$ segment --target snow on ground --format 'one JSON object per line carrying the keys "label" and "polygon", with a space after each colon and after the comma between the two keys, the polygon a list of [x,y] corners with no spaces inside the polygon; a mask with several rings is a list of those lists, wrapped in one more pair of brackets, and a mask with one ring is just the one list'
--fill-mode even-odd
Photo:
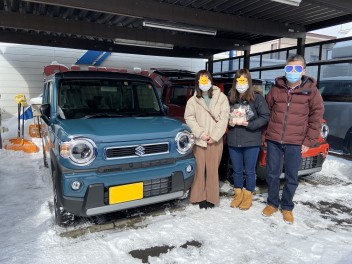
{"label": "snow on ground", "polygon": [[[43,168],[41,154],[27,154],[0,149],[0,264],[17,263],[56,263],[74,264],[81,263],[142,263],[142,259],[134,258],[129,252],[133,250],[140,250],[162,246],[169,246],[168,250],[158,256],[149,256],[148,263],[305,263],[352,263],[352,162],[332,156],[328,157],[321,172],[315,174],[314,179],[324,178],[325,184],[317,184],[301,181],[295,197],[296,206],[294,212],[296,219],[293,225],[286,224],[279,212],[267,219],[260,214],[266,199],[266,193],[256,195],[252,208],[247,211],[229,208],[230,198],[222,196],[220,206],[214,209],[200,210],[197,206],[185,203],[185,210],[171,212],[166,209],[165,214],[147,217],[138,228],[122,229],[114,229],[85,235],[77,238],[64,238],[59,235],[66,230],[54,225],[54,217],[49,206],[52,202],[52,193],[50,188],[48,168]],[[200,246],[181,246],[195,240]],[[222,188],[230,188],[225,183]]]}

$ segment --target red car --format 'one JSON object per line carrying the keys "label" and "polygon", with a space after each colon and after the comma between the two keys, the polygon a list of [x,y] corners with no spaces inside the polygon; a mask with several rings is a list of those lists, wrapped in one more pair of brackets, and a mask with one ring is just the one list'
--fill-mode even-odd
{"label": "red car", "polygon": [[[194,94],[194,78],[187,78],[183,79],[178,79],[168,80],[167,85],[164,86],[162,93],[162,101],[168,108],[168,115],[184,122],[184,113],[187,100]],[[309,175],[321,170],[329,149],[329,145],[326,141],[329,129],[324,119],[323,121],[321,133],[316,147],[309,149],[307,153],[302,154],[302,160],[301,167],[299,171],[299,176]],[[232,165],[228,153],[228,148],[225,146],[222,159],[219,170],[220,179],[226,179],[232,182]],[[263,146],[258,159],[257,166],[257,177],[261,179],[265,179],[266,173],[266,148]],[[226,95],[231,88],[233,78],[214,78],[214,84],[220,88]],[[269,81],[253,79],[253,85],[260,89],[263,93],[265,96],[274,84]],[[284,171],[281,176],[283,179],[284,175]]]}

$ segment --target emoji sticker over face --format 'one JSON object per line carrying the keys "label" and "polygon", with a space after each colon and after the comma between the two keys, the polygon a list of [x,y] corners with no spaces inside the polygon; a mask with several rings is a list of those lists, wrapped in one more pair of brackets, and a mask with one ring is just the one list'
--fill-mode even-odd
{"label": "emoji sticker over face", "polygon": [[249,88],[248,79],[242,75],[243,76],[239,76],[241,77],[236,79],[237,80],[236,89],[240,94],[245,93],[248,89]]}
{"label": "emoji sticker over face", "polygon": [[239,76],[241,77],[236,79],[237,80],[237,84],[242,85],[248,84],[248,79],[242,75],[243,76]]}
{"label": "emoji sticker over face", "polygon": [[199,84],[200,85],[205,85],[210,84],[210,81],[207,75],[202,75],[201,77],[200,75]]}

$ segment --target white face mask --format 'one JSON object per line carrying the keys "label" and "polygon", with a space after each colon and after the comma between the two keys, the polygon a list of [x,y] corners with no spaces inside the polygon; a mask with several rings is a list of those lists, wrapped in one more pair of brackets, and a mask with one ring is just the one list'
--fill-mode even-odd
{"label": "white face mask", "polygon": [[248,84],[238,84],[236,85],[236,89],[240,94],[241,92],[241,94],[246,92],[248,90],[249,86]]}
{"label": "white face mask", "polygon": [[200,91],[201,89],[203,92],[207,92],[212,86],[212,84],[210,83],[206,84],[202,85],[204,84],[199,84]]}

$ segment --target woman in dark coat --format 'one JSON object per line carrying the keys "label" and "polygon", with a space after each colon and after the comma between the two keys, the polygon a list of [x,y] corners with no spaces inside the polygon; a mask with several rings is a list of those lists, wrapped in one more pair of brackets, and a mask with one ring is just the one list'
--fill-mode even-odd
{"label": "woman in dark coat", "polygon": [[261,135],[262,127],[266,125],[269,119],[270,113],[266,102],[263,96],[259,93],[254,91],[250,73],[247,69],[239,69],[234,78],[233,85],[229,93],[230,111],[229,130],[227,140],[229,152],[233,167],[234,190],[235,194],[230,206],[246,210],[250,208],[252,204],[252,198],[256,183],[256,174],[255,170],[261,143]]}

